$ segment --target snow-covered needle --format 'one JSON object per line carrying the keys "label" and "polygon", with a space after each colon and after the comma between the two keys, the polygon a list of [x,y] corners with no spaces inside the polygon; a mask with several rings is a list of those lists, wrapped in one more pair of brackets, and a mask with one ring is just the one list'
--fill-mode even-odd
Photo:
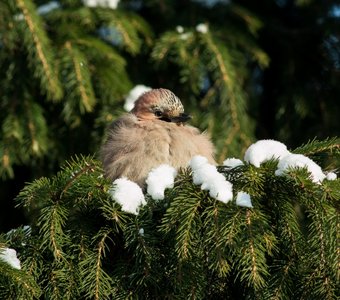
{"label": "snow-covered needle", "polygon": [[309,158],[301,154],[294,154],[292,153],[282,158],[279,162],[275,174],[279,176],[285,174],[289,168],[297,168],[295,167],[303,168],[307,168],[307,169],[311,174],[311,178],[313,182],[318,183],[322,182],[326,177],[326,176],[321,169],[322,168]]}
{"label": "snow-covered needle", "polygon": [[225,178],[222,174],[218,172],[216,167],[208,163],[207,157],[199,156],[194,156],[191,160],[189,164],[193,172],[193,183],[197,185],[201,185],[201,190],[208,190],[210,196],[224,203],[228,202],[232,199],[233,195],[232,190],[232,184],[228,181]]}

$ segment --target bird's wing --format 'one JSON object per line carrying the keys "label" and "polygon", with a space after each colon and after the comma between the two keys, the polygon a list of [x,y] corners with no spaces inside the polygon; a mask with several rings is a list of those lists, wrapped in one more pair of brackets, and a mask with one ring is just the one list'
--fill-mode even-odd
{"label": "bird's wing", "polygon": [[137,146],[135,142],[129,136],[129,131],[132,131],[136,123],[132,116],[128,115],[118,119],[111,124],[108,130],[108,135],[106,141],[101,148],[100,153],[100,157],[103,164],[104,169],[106,177],[107,177],[113,180],[119,177],[121,177],[124,172],[124,168],[127,163],[125,160],[125,155],[130,153],[136,151]]}
{"label": "bird's wing", "polygon": [[100,153],[106,177],[112,180],[121,177],[125,177],[142,185],[149,171],[155,167],[162,163],[166,163],[169,155],[169,141],[166,141],[167,134],[160,128],[155,128],[150,122],[143,124],[143,122],[138,122],[137,118],[133,115],[127,115],[112,123],[108,133],[108,137],[106,142],[102,147]]}

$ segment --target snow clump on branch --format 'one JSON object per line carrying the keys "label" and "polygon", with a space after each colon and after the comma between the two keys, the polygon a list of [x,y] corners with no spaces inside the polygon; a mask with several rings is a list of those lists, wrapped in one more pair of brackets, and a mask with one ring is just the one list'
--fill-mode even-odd
{"label": "snow clump on branch", "polygon": [[210,196],[224,203],[228,203],[232,199],[233,195],[232,189],[232,185],[222,174],[218,172],[216,167],[208,163],[207,158],[198,155],[192,158],[189,164],[193,172],[193,183],[197,185],[201,185],[201,190],[208,190]]}
{"label": "snow clump on branch", "polygon": [[155,200],[163,200],[164,198],[164,193],[166,188],[173,188],[174,186],[174,181],[177,174],[177,173],[176,169],[171,166],[166,164],[163,164],[158,167],[151,170],[146,180],[147,186],[147,193],[151,195],[151,197]]}
{"label": "snow clump on branch", "polygon": [[21,269],[21,266],[20,261],[17,257],[16,252],[16,250],[9,248],[3,248],[1,249],[0,250],[0,259],[8,264],[12,267],[16,269]]}
{"label": "snow clump on branch", "polygon": [[227,159],[223,161],[223,166],[225,166],[229,168],[234,168],[245,164],[239,159],[235,158],[227,158]]}
{"label": "snow clump on branch", "polygon": [[116,9],[120,0],[83,0],[84,5],[90,7],[107,7],[112,9]]}
{"label": "snow clump on branch", "polygon": [[260,140],[255,143],[249,146],[245,153],[244,158],[245,161],[257,167],[260,167],[261,163],[265,162],[271,159],[279,159],[291,153],[287,149],[286,145],[280,142],[273,140]]}
{"label": "snow clump on branch", "polygon": [[202,34],[206,34],[209,30],[207,25],[203,23],[201,23],[196,26],[196,31],[202,33]]}
{"label": "snow clump on branch", "polygon": [[182,33],[184,32],[184,28],[180,25],[176,26],[176,31],[181,34]]}
{"label": "snow clump on branch", "polygon": [[326,177],[326,176],[322,171],[321,167],[309,158],[301,154],[296,154],[290,153],[281,159],[278,164],[277,169],[274,174],[280,176],[287,172],[288,169],[297,167],[300,168],[307,168],[307,169],[311,174],[311,178],[313,182],[318,183],[322,182]]}
{"label": "snow clump on branch", "polygon": [[122,211],[123,211],[137,215],[139,211],[140,206],[145,205],[146,203],[144,195],[142,189],[135,182],[131,181],[126,178],[119,178],[114,181],[112,188],[109,189],[109,193],[114,200],[122,206]]}
{"label": "snow clump on branch", "polygon": [[285,175],[289,169],[294,168],[306,168],[311,174],[311,180],[316,183],[320,183],[326,178],[336,178],[336,174],[327,176],[327,175],[323,173],[321,167],[309,158],[301,154],[295,154],[288,151],[286,145],[280,142],[273,140],[260,140],[255,143],[249,146],[245,153],[244,160],[249,163],[259,168],[261,164],[271,159],[278,159],[279,161],[275,175],[280,176]]}
{"label": "snow clump on branch", "polygon": [[239,192],[238,193],[236,199],[236,205],[243,207],[253,208],[250,195],[247,193],[241,191]]}
{"label": "snow clump on branch", "polygon": [[327,180],[336,180],[337,178],[337,174],[333,172],[328,172],[326,175]]}

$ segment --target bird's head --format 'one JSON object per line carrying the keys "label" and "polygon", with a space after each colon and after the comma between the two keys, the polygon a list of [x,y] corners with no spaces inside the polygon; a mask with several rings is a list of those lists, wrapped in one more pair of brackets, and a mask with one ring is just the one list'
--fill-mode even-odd
{"label": "bird's head", "polygon": [[167,122],[173,122],[179,124],[181,124],[189,120],[191,116],[184,113],[184,108],[180,100],[174,93],[167,89],[154,89],[147,92],[142,95],[136,100],[135,105],[131,113],[135,114],[140,120],[156,120],[156,119]]}

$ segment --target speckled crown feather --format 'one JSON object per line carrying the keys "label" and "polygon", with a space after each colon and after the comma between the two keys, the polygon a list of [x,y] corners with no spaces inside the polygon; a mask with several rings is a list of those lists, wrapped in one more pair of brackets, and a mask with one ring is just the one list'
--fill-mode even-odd
{"label": "speckled crown feather", "polygon": [[167,89],[160,88],[158,89],[153,89],[144,93],[138,99],[135,104],[133,111],[137,111],[143,107],[148,106],[154,110],[160,110],[174,116],[180,114],[184,112],[184,108],[180,100],[174,93]]}

